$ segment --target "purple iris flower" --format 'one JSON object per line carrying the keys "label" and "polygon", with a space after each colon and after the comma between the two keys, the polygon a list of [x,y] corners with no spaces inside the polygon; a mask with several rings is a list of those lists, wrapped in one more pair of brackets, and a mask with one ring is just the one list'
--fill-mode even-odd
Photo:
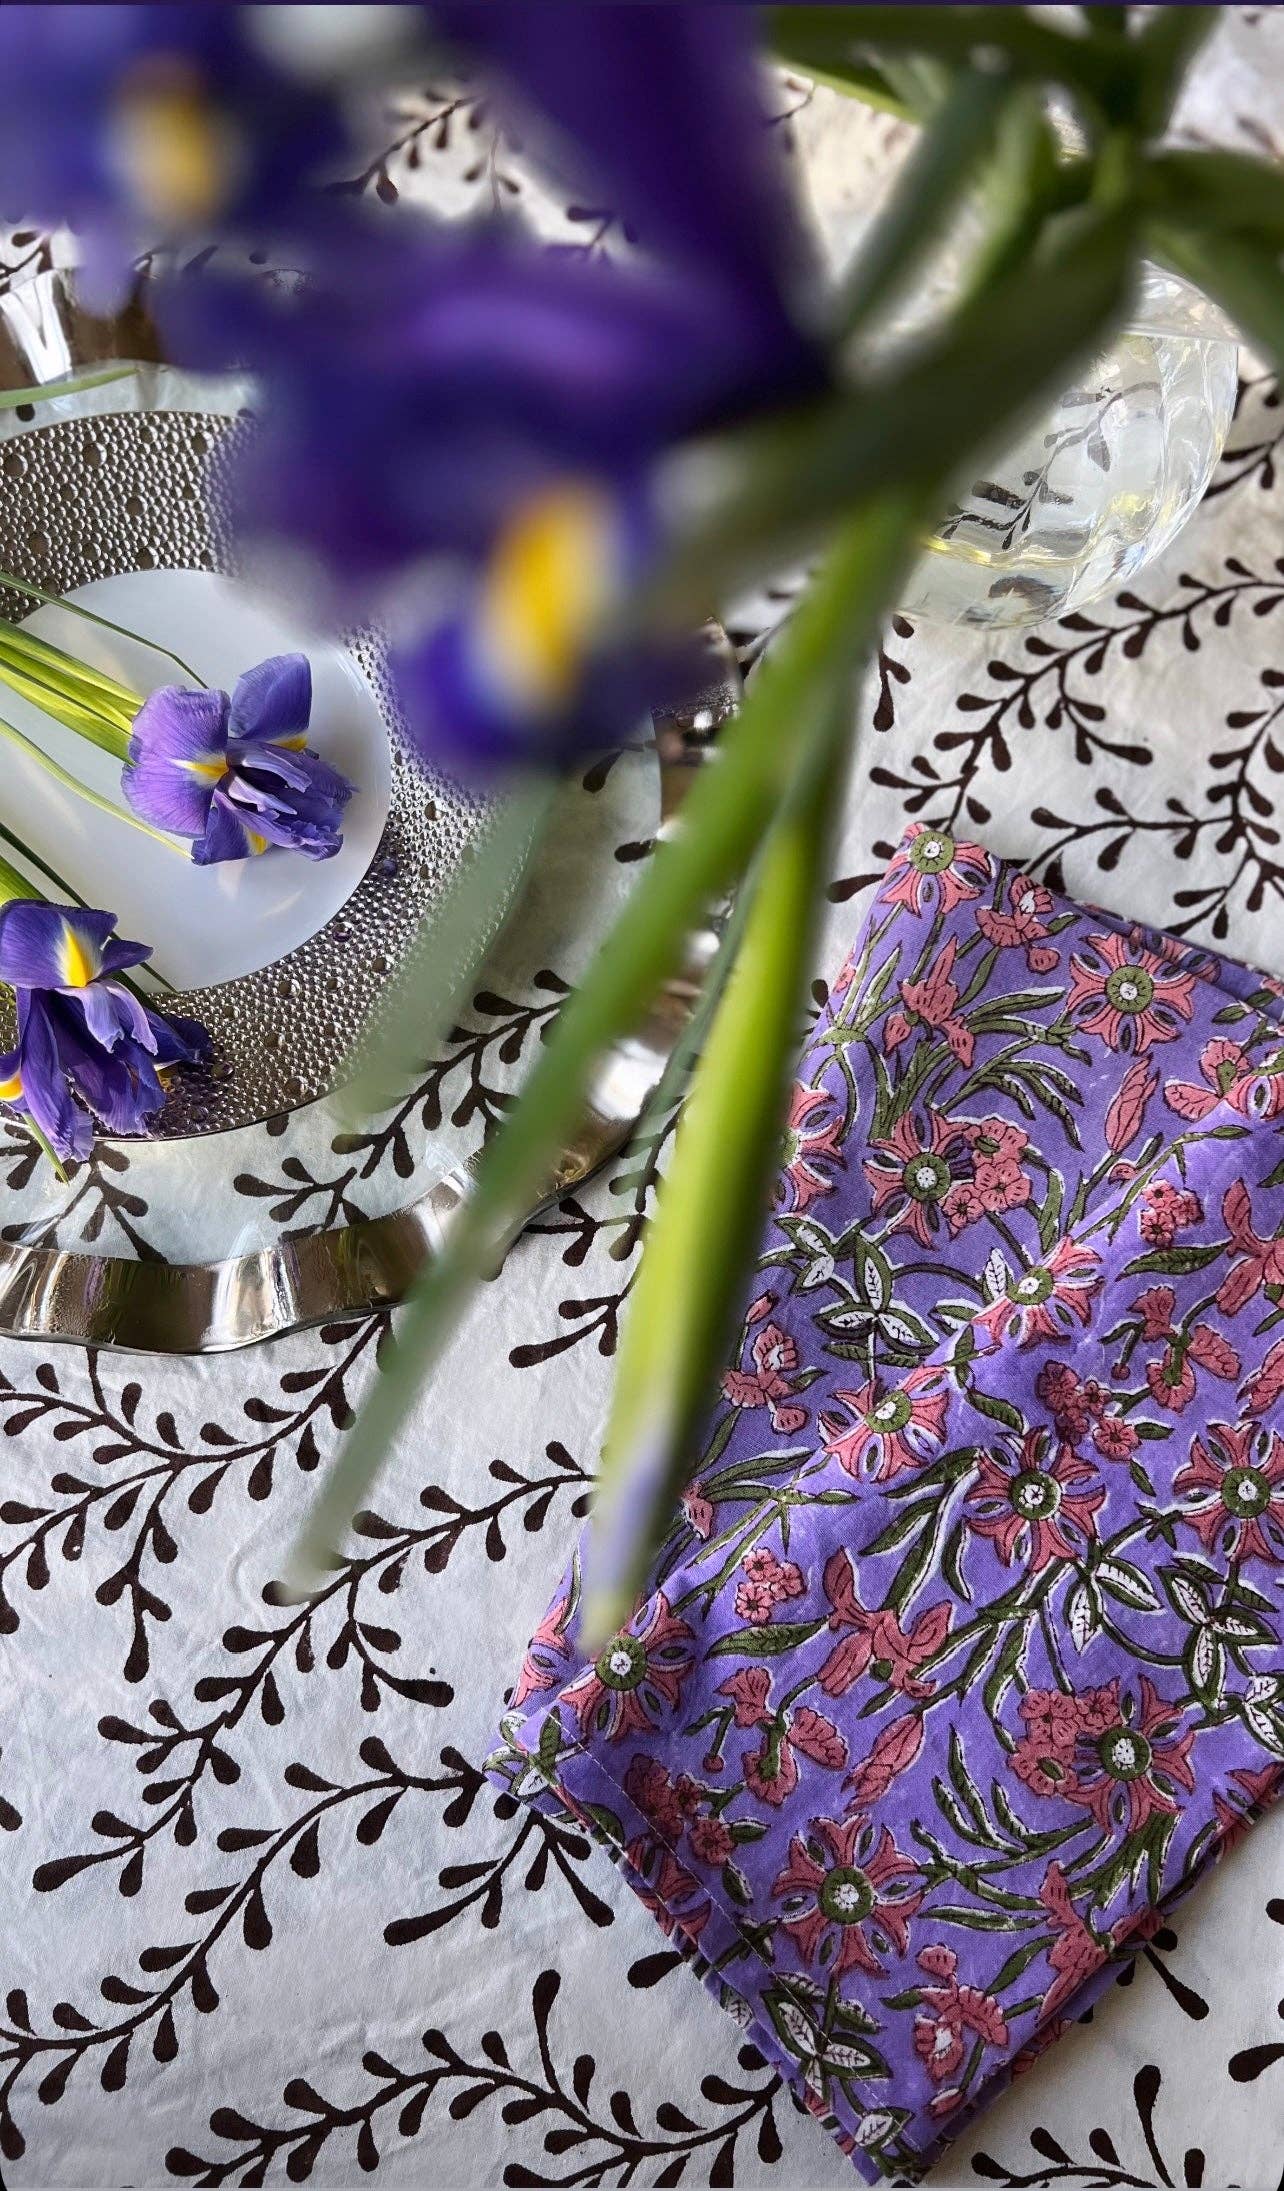
{"label": "purple iris flower", "polygon": [[395,665],[413,728],[434,755],[452,760],[552,759],[611,742],[641,713],[647,665],[619,659],[604,637],[616,611],[657,559],[664,531],[652,488],[657,463],[670,445],[819,391],[828,369],[791,295],[808,264],[758,108],[751,13],[736,6],[515,7],[493,0],[487,6],[438,10],[439,25],[548,113],[592,172],[599,202],[619,207],[649,250],[625,265],[541,250],[516,230],[409,227],[391,235],[337,212],[311,280],[292,292],[188,282],[172,287],[167,322],[179,354],[194,365],[250,364],[266,386],[265,420],[242,473],[245,513],[253,530],[306,541],[343,583],[371,586],[433,558],[446,561],[452,589],[432,625],[399,647]]}
{"label": "purple iris flower", "polygon": [[134,720],[122,787],[134,811],[151,824],[192,840],[192,859],[198,865],[242,859],[279,845],[318,860],[333,857],[342,844],[341,815],[354,786],[305,744],[312,696],[310,664],[303,654],[270,656],[240,677],[231,696],[220,690],[164,687],[147,698]]}
{"label": "purple iris flower", "polygon": [[0,209],[51,224],[67,221],[82,239],[88,294],[100,310],[118,303],[127,288],[131,260],[139,248],[180,237],[287,229],[306,204],[307,183],[342,141],[331,102],[275,65],[254,38],[254,9],[183,0],[175,4],[36,5],[10,0],[0,8],[0,79],[5,91],[5,126],[0,135]]}
{"label": "purple iris flower", "polygon": [[92,1145],[95,1118],[111,1133],[138,1134],[165,1100],[159,1072],[169,1065],[197,1060],[209,1053],[209,1036],[195,1020],[154,1012],[113,976],[150,958],[150,947],[114,937],[115,914],[18,899],[0,909],[0,978],[17,992],[18,1040],[15,1051],[0,1057],[0,1102],[29,1117],[60,1159],[83,1159]]}

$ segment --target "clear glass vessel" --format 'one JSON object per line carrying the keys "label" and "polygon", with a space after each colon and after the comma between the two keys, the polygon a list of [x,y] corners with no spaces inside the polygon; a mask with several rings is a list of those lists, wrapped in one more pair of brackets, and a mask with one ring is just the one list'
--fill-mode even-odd
{"label": "clear glass vessel", "polygon": [[[1130,322],[1003,452],[956,486],[953,505],[928,541],[900,605],[911,616],[951,623],[1009,626],[1056,618],[1129,581],[1174,537],[1204,491],[1226,438],[1236,395],[1237,345],[1234,329],[1202,295],[1176,277],[1147,266]],[[851,263],[868,228],[894,189],[918,134],[911,125],[819,84],[802,88],[786,79],[780,93],[822,263],[835,278]],[[949,311],[981,234],[979,209],[966,200],[938,256],[878,345],[891,351]],[[1062,115],[1052,119],[1068,150],[1074,133]]]}
{"label": "clear glass vessel", "polygon": [[1130,580],[1171,541],[1202,496],[1224,443],[1235,404],[1238,344],[1216,307],[1175,277],[1147,267],[1137,311],[1128,325],[1031,426],[959,491],[911,576],[901,606],[911,616],[968,625],[1009,626],[1059,617]]}

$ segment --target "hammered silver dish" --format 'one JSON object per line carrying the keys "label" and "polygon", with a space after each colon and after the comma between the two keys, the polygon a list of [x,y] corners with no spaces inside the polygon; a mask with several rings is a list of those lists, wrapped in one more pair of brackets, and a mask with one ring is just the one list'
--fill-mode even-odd
{"label": "hammered silver dish", "polygon": [[[49,384],[50,412],[10,412],[0,435],[0,566],[54,594],[121,573],[153,569],[232,570],[235,561],[227,522],[226,469],[253,423],[228,402],[219,410],[156,400],[166,370],[143,295],[118,321],[99,321],[80,311],[67,276],[54,270],[0,299],[0,385]],[[387,730],[392,769],[387,825],[365,873],[338,911],[288,955],[234,980],[166,996],[166,1004],[202,1019],[216,1041],[213,1070],[177,1073],[155,1138],[215,1150],[208,1137],[267,1118],[273,1134],[342,1082],[347,1061],[421,939],[437,906],[497,812],[494,805],[427,768],[411,746],[376,634],[355,634],[347,643]],[[345,1314],[368,1312],[399,1301],[469,1195],[475,1158],[442,1162],[399,1209],[274,1237],[244,1253],[190,1262],[173,1253],[103,1254],[52,1237],[58,1219],[6,1226],[0,1238],[0,1335],[177,1355],[236,1349]],[[658,995],[644,1024],[603,1057],[582,1119],[523,1221],[588,1177],[628,1141],[688,1035],[704,975],[719,943],[719,918],[689,936],[681,967]],[[654,717],[661,840],[679,826],[687,791],[741,697],[740,673],[726,636],[713,624],[687,701]],[[131,361],[128,380],[68,404],[55,385],[65,376],[111,360]],[[512,893],[499,889],[473,958],[503,923]],[[31,602],[0,590],[0,615],[21,622]],[[12,1003],[0,988],[0,1042]]]}
{"label": "hammered silver dish", "polygon": [[[153,1134],[162,1140],[220,1132],[285,1112],[334,1090],[382,996],[493,817],[493,804],[426,765],[410,741],[377,636],[367,631],[347,643],[387,730],[391,766],[389,812],[380,843],[357,886],[335,914],[288,954],[234,979],[167,995],[166,1006],[201,1021],[215,1045],[209,1065],[176,1072]],[[226,509],[227,472],[254,426],[247,421],[196,411],[150,410],[100,413],[36,427],[0,445],[0,567],[56,595],[122,572],[176,569],[231,571],[234,567]],[[30,600],[0,588],[0,615],[16,623],[30,612]],[[12,1005],[0,1013],[0,1043],[9,1046]],[[501,893],[492,910],[496,927],[507,907]]]}
{"label": "hammered silver dish", "polygon": [[[394,1305],[435,1251],[472,1190],[472,1162],[451,1166],[401,1209],[366,1221],[303,1233],[240,1256],[207,1263],[130,1259],[0,1239],[0,1334],[161,1353],[200,1354],[233,1350],[340,1316]],[[579,1128],[558,1157],[523,1223],[586,1179],[627,1143],[683,1043],[720,937],[717,915],[688,937],[681,965],[660,990],[642,1026],[610,1048],[600,1063]],[[686,794],[740,696],[739,668],[723,633],[709,627],[707,677],[687,704],[655,717],[660,793],[660,839],[679,827]]]}

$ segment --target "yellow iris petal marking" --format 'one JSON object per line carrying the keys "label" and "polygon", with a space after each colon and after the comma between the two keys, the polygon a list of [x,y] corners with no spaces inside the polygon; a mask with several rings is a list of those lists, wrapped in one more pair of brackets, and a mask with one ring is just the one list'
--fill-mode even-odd
{"label": "yellow iris petal marking", "polygon": [[226,771],[226,761],[222,758],[208,760],[178,760],[175,765],[193,775],[213,781],[219,780]]}
{"label": "yellow iris petal marking", "polygon": [[130,72],[118,89],[114,152],[120,169],[141,211],[166,225],[193,226],[212,219],[226,200],[233,169],[227,127],[207,98],[199,73],[177,55],[149,55]]}
{"label": "yellow iris petal marking", "polygon": [[268,848],[269,840],[247,829],[246,833],[251,854],[256,855],[264,853]]}
{"label": "yellow iris petal marking", "polygon": [[485,664],[514,698],[536,711],[551,711],[570,697],[588,644],[616,591],[619,565],[617,507],[607,494],[588,483],[563,483],[520,504],[497,544],[484,584],[478,627]]}
{"label": "yellow iris petal marking", "polygon": [[269,743],[284,750],[302,751],[306,746],[307,732],[273,738]]}
{"label": "yellow iris petal marking", "polygon": [[22,1097],[22,1084],[21,1075],[16,1072],[12,1075],[0,1081],[0,1101],[12,1101]]}
{"label": "yellow iris petal marking", "polygon": [[89,985],[98,970],[97,955],[92,946],[87,948],[83,940],[70,923],[64,923],[60,947],[60,957],[63,986],[76,988]]}

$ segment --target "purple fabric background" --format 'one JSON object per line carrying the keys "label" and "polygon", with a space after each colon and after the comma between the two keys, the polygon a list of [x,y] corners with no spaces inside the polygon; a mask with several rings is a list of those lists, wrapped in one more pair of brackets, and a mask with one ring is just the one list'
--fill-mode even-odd
{"label": "purple fabric background", "polygon": [[576,1569],[533,1639],[494,1769],[531,1802],[570,1805],[626,1864],[639,1894],[867,2175],[921,2172],[948,2137],[1108,1981],[1115,1960],[1277,1791],[1284,1754],[1284,1308],[1284,1046],[1280,986],[1211,955],[1055,897],[980,848],[915,828],[893,862],[805,1051],[791,1109],[789,1146],[737,1350],[677,1525],[630,1628],[590,1665],[575,1650]]}

